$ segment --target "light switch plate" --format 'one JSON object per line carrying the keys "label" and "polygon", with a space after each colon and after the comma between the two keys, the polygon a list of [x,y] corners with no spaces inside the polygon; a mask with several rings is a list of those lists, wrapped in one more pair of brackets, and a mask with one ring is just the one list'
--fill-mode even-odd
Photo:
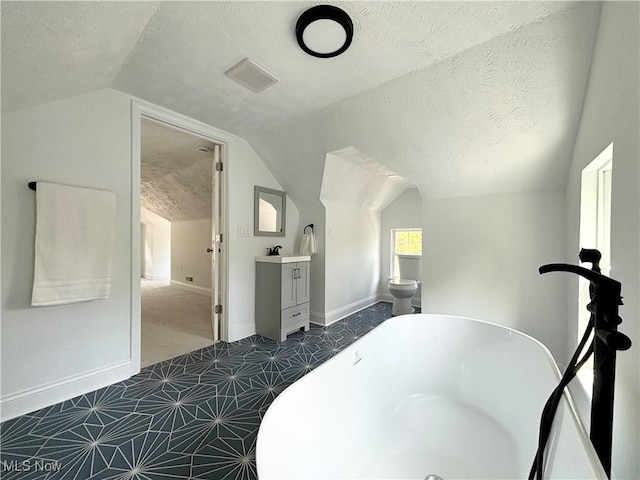
{"label": "light switch plate", "polygon": [[241,225],[237,226],[237,236],[240,237],[247,237],[251,236],[250,229],[250,227],[246,226],[239,226]]}

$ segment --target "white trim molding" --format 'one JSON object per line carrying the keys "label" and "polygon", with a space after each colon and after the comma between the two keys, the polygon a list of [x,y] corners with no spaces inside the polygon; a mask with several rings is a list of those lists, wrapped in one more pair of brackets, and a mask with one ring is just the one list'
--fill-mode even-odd
{"label": "white trim molding", "polygon": [[256,334],[255,325],[253,324],[248,324],[246,325],[240,326],[233,329],[233,333],[231,337],[228,341],[231,342],[243,339]]}
{"label": "white trim molding", "polygon": [[139,370],[139,365],[135,368],[130,360],[126,360],[80,374],[4,396],[0,400],[0,421],[5,421],[75,397],[129,378]]}
{"label": "white trim molding", "polygon": [[[230,162],[227,151],[227,144],[235,137],[226,132],[175,112],[133,97],[132,102],[132,157],[131,161],[132,187],[132,288],[132,295],[131,316],[132,320],[131,353],[132,362],[139,365],[141,358],[141,338],[140,261],[140,250],[139,246],[140,230],[140,149],[141,119],[147,118],[207,139],[221,145],[222,157],[225,163],[225,171],[228,171]],[[228,310],[229,300],[229,258],[224,248],[219,258],[222,272],[221,298],[223,307],[221,323],[221,340],[230,341]],[[229,230],[227,210],[229,203],[227,190],[223,187],[223,218],[219,233],[226,235]]]}
{"label": "white trim molding", "polygon": [[316,324],[327,326],[363,309],[381,301],[381,297],[379,294],[375,294],[368,297],[331,311],[324,314],[313,312],[310,313],[310,322]]}

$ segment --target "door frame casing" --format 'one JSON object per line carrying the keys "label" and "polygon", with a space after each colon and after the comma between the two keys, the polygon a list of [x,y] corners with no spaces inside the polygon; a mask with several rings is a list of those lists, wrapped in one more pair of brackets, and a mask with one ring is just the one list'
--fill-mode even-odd
{"label": "door frame casing", "polygon": [[228,247],[228,193],[226,178],[228,174],[228,144],[232,139],[231,135],[208,125],[172,111],[138,99],[132,99],[131,104],[131,160],[131,245],[131,336],[130,352],[132,376],[140,371],[141,351],[141,324],[140,251],[140,184],[141,162],[141,121],[145,118],[183,131],[220,145],[220,157],[224,167],[220,188],[221,216],[219,231],[223,236],[222,251],[219,256],[220,292],[223,308],[219,319],[220,325],[220,340],[225,341],[229,340],[228,309],[229,301],[228,288],[229,270]]}

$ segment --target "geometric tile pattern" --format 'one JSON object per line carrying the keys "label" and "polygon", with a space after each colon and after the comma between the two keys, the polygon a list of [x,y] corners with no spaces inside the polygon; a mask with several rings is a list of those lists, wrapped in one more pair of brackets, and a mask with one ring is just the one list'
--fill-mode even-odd
{"label": "geometric tile pattern", "polygon": [[298,332],[279,342],[255,335],[233,343],[220,343],[144,368],[141,373],[129,379],[0,424],[0,477],[4,480],[67,479],[71,480],[104,479],[120,480],[183,479],[190,478],[240,480],[256,478],[255,452],[258,428],[265,412],[276,396],[288,386],[387,319],[391,317],[391,303],[378,303],[327,327],[311,325],[308,332]]}

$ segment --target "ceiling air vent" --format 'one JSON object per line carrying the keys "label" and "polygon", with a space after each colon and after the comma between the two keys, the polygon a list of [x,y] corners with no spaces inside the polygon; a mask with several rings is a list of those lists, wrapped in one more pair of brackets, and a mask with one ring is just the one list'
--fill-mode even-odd
{"label": "ceiling air vent", "polygon": [[257,63],[249,58],[246,58],[225,72],[228,77],[252,91],[257,93],[262,91],[274,84],[279,80]]}

